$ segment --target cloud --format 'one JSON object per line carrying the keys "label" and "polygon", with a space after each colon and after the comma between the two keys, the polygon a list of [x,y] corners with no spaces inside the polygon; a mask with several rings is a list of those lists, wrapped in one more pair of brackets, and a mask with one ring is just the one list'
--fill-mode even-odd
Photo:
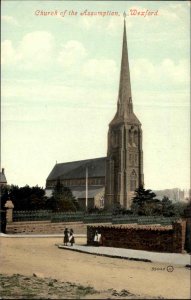
{"label": "cloud", "polygon": [[[103,32],[103,29],[107,34],[112,35],[117,35],[120,33],[121,33],[123,26],[123,18],[121,13],[121,16],[110,17],[106,17],[104,18],[100,16],[89,17],[83,17],[79,18],[79,26],[84,30],[91,30],[99,32]],[[128,19],[127,21],[126,19],[126,27],[127,29],[132,27],[133,23],[132,20]]]}
{"label": "cloud", "polygon": [[12,41],[8,40],[6,40],[2,42],[1,47],[1,59],[2,65],[11,65],[15,64],[21,59],[21,55],[15,50],[12,44]]}
{"label": "cloud", "polygon": [[[100,29],[100,21],[104,19],[101,17],[80,17],[79,22],[80,27],[84,28],[82,29],[90,30],[91,28],[95,28],[95,25],[97,29],[99,27]],[[99,19],[99,23],[98,21]]]}
{"label": "cloud", "polygon": [[96,80],[103,79],[107,80],[111,80],[117,73],[117,67],[115,61],[110,59],[89,59],[84,65],[82,70],[82,74],[86,77],[95,79]]}
{"label": "cloud", "polygon": [[19,62],[19,67],[21,68],[32,69],[36,67],[42,66],[50,63],[50,59],[52,55],[54,44],[53,37],[50,32],[42,31],[35,31],[25,35],[17,47],[13,46],[12,41],[6,40],[2,42],[2,64],[6,65],[10,65],[15,64]]}
{"label": "cloud", "polygon": [[59,53],[58,57],[58,61],[61,65],[65,67],[69,67],[77,63],[79,63],[86,57],[87,53],[87,52],[83,44],[75,40],[72,40],[63,45],[61,50]]}
{"label": "cloud", "polygon": [[53,46],[54,40],[53,42],[53,37],[50,32],[42,31],[36,31],[29,33],[24,36],[18,48],[18,50],[21,54],[21,58],[26,68],[32,68],[37,65],[37,66],[49,63],[51,56],[52,56]]}
{"label": "cloud", "polygon": [[131,71],[134,82],[138,82],[140,84],[144,84],[150,82],[155,86],[158,85],[158,88],[167,87],[171,89],[183,88],[189,84],[189,62],[186,60],[180,60],[176,62],[171,59],[167,58],[161,62],[157,64],[153,64],[152,62],[147,59],[142,59],[132,60],[131,63],[132,64]]}
{"label": "cloud", "polygon": [[18,26],[19,25],[18,21],[13,17],[11,16],[5,15],[1,17],[2,21],[7,22],[5,23],[13,25]]}
{"label": "cloud", "polygon": [[6,81],[2,81],[2,121],[24,121],[47,120],[52,120],[54,121],[63,120],[63,111],[73,110],[84,111],[94,110],[101,111],[107,111],[111,107],[111,103],[115,96],[113,92],[106,88],[103,89],[98,87],[95,93],[95,89],[89,85],[87,88],[80,85],[68,86],[62,82],[55,83],[49,82],[40,83],[36,80],[33,81],[29,80],[14,80]]}

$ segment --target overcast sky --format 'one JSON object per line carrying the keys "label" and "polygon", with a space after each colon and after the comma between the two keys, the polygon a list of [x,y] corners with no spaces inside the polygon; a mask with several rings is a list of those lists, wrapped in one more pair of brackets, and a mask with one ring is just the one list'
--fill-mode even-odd
{"label": "overcast sky", "polygon": [[[58,163],[105,156],[107,152],[107,139],[108,125],[116,112],[120,67],[123,29],[123,12],[127,12],[127,36],[134,112],[142,123],[143,135],[144,167],[145,187],[153,189],[175,188],[188,188],[190,179],[189,172],[190,143],[189,74],[189,34],[189,13],[190,9],[188,1],[134,1],[130,2],[120,1],[45,1],[2,1],[2,33],[1,37],[2,61],[2,87],[1,166],[5,168],[8,184],[45,186],[46,179],[57,161]],[[119,16],[85,16],[79,15],[85,10],[92,12],[118,12]],[[154,11],[157,15],[150,16],[130,15],[130,9]],[[55,12],[53,16],[36,15],[38,10],[43,12]],[[72,8],[78,15],[68,15]],[[60,15],[67,9],[65,17]]]}

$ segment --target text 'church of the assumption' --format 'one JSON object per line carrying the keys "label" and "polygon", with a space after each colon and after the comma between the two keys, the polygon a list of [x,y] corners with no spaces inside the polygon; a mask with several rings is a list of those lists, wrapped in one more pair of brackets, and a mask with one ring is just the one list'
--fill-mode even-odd
{"label": "text 'church of the assumption'", "polygon": [[131,91],[131,86],[129,65],[126,32],[126,22],[124,19],[124,26],[120,78],[119,87],[117,107],[117,111],[113,119],[109,124],[108,139],[107,157],[103,157],[99,158],[56,164],[46,180],[46,189],[47,195],[50,195],[58,179],[66,186],[70,188],[73,194],[78,200],[80,206],[85,209],[87,192],[87,169],[88,171],[88,208],[98,207],[112,209],[118,202],[124,208],[129,209],[131,204],[132,197],[136,188],[144,184],[143,167],[142,133],[141,124],[133,110],[133,103]]}

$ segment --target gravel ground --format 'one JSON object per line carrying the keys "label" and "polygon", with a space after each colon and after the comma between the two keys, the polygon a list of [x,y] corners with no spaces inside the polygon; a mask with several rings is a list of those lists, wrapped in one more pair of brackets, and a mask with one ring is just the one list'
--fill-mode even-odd
{"label": "gravel ground", "polygon": [[[33,276],[25,276],[18,274],[13,274],[12,276],[8,276],[4,274],[0,274],[0,295],[2,299],[143,299],[141,296],[135,295],[124,289],[120,291],[116,291],[115,289],[111,289],[104,291],[96,291],[93,287],[89,286],[76,285],[75,283],[67,282],[62,282],[56,279],[48,278],[39,278],[34,272]],[[163,299],[165,298],[159,297],[153,299]]]}
{"label": "gravel ground", "polygon": [[56,279],[46,278],[39,278],[34,272],[33,276],[25,276],[18,274],[13,274],[12,276],[8,276],[4,274],[0,274],[0,294],[3,299],[61,299],[65,298],[70,299],[83,298],[88,295],[96,294],[97,293],[93,288],[88,286],[86,287],[68,282],[61,282]]}
{"label": "gravel ground", "polygon": [[[4,299],[40,299],[74,299],[78,298],[85,299],[182,299],[190,299],[190,269],[180,266],[174,266],[174,270],[170,273],[167,269],[167,264],[138,261],[100,256],[92,254],[81,253],[58,248],[55,244],[62,244],[64,237],[30,238],[10,238],[0,237],[0,260],[2,277],[0,279],[0,297]],[[81,238],[76,238],[76,244],[83,245],[87,242]]]}

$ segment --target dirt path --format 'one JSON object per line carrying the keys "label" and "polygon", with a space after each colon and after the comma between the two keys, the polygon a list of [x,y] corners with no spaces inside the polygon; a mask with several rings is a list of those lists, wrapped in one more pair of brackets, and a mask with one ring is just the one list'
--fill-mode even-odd
{"label": "dirt path", "polygon": [[[190,270],[180,267],[174,266],[174,271],[170,273],[166,271],[166,265],[132,261],[103,257],[92,255],[84,254],[56,248],[55,244],[63,242],[61,238],[8,238],[0,237],[1,246],[0,251],[1,273],[11,275],[16,273],[28,276],[32,276],[34,272],[37,276],[42,278],[47,277],[65,282],[69,282],[86,286],[91,286],[98,291],[103,290],[115,289],[116,291],[127,290],[131,293],[137,295],[144,297],[160,297],[172,299],[190,299]],[[103,299],[100,293],[99,299]],[[153,270],[153,267],[160,270]],[[77,244],[80,241],[76,240]]]}

